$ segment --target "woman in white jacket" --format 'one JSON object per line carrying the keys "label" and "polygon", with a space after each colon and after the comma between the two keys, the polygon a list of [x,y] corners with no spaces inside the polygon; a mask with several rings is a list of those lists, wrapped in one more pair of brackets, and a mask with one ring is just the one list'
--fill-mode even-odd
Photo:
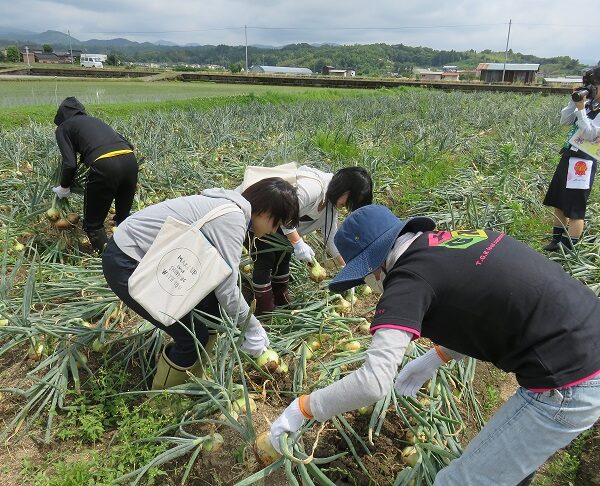
{"label": "woman in white jacket", "polygon": [[[268,178],[251,185],[242,194],[221,188],[204,190],[201,194],[168,200],[146,208],[134,214],[122,222],[114,236],[107,245],[102,258],[104,275],[109,286],[126,305],[155,326],[163,330],[173,338],[173,342],[164,348],[157,362],[157,369],[152,385],[152,391],[167,388],[186,382],[188,370],[196,374],[202,373],[202,361],[198,356],[194,339],[190,333],[191,328],[208,354],[216,341],[216,334],[211,334],[202,319],[194,319],[192,311],[177,322],[167,327],[156,320],[129,294],[128,281],[140,262],[151,246],[168,216],[192,225],[216,207],[233,203],[242,210],[222,215],[204,224],[200,230],[232,270],[231,274],[196,306],[197,310],[218,320],[220,315],[219,304],[232,319],[244,322],[248,317],[249,309],[238,288],[238,271],[243,243],[250,228],[259,237],[276,231],[280,225],[297,224],[298,218],[297,194],[294,187],[281,178]],[[242,349],[255,357],[259,355],[269,346],[268,337],[258,320],[251,314]]]}
{"label": "woman in white jacket", "polygon": [[[296,227],[284,224],[278,232],[286,236],[293,248],[294,255],[301,261],[310,262],[314,257],[314,250],[304,241],[303,236],[320,229],[329,254],[335,259],[338,265],[344,266],[344,261],[334,243],[334,237],[337,231],[338,210],[344,207],[351,211],[371,203],[373,187],[372,180],[367,170],[360,167],[349,167],[341,169],[334,174],[328,173],[306,166],[300,166],[297,173],[297,189],[299,208],[299,223]],[[268,242],[257,238],[255,242],[256,254],[252,278],[254,294],[256,301],[256,315],[271,311],[277,306],[290,304],[288,291],[291,251],[278,251]]]}

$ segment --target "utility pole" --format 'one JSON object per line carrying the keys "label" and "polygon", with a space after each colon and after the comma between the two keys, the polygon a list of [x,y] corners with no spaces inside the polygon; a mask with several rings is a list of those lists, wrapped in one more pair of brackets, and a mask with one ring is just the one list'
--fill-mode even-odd
{"label": "utility pole", "polygon": [[27,59],[28,67],[30,67],[30,62],[29,55],[28,46],[25,46],[26,55]]}
{"label": "utility pole", "polygon": [[245,73],[248,73],[248,50],[247,31],[247,26],[245,25],[244,24],[245,42]]}
{"label": "utility pole", "polygon": [[502,78],[502,82],[506,81],[505,80],[505,75],[506,67],[508,52],[509,41],[511,28],[512,19],[509,19],[509,25],[507,39],[505,51],[505,59],[503,69]]}
{"label": "utility pole", "polygon": [[74,64],[72,49],[72,45],[70,33],[70,30],[68,30],[69,39],[70,51],[71,64]]}

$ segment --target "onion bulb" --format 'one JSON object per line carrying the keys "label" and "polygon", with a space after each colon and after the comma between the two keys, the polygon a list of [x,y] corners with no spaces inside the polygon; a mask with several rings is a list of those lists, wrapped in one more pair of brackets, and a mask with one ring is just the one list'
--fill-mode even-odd
{"label": "onion bulb", "polygon": [[60,230],[66,230],[72,227],[71,223],[67,220],[68,219],[63,218],[57,220],[54,224],[55,228],[56,228]]}
{"label": "onion bulb", "polygon": [[91,346],[93,351],[98,353],[102,353],[106,351],[108,346],[105,342],[101,341],[100,340],[99,338],[95,338]]}
{"label": "onion bulb", "polygon": [[69,213],[66,217],[66,218],[71,224],[75,225],[79,222],[80,218],[80,215],[77,213]]}
{"label": "onion bulb", "polygon": [[350,341],[346,343],[345,342],[344,349],[345,351],[356,352],[360,350],[361,348],[361,343],[358,341],[353,340],[355,341]]}
{"label": "onion bulb", "polygon": [[370,406],[366,406],[358,408],[357,410],[360,415],[368,415],[372,414],[374,408],[373,405],[368,405]]}
{"label": "onion bulb", "polygon": [[276,370],[280,363],[280,357],[273,349],[268,349],[262,353],[256,360],[258,366],[265,369],[270,372],[272,372]]}
{"label": "onion bulb", "polygon": [[[246,414],[247,411],[245,398],[241,397],[233,402],[232,406],[232,410],[238,414]],[[251,413],[257,412],[257,406],[254,400],[250,397],[248,397],[250,408]]]}
{"label": "onion bulb", "polygon": [[402,450],[401,455],[402,461],[407,465],[413,467],[416,465],[419,458],[419,454],[417,450],[414,446],[407,446]]}
{"label": "onion bulb", "polygon": [[260,434],[259,434],[254,445],[254,451],[256,456],[259,461],[263,466],[267,466],[271,464],[281,457],[279,453],[275,450],[271,443],[270,438],[270,432],[266,431]]}
{"label": "onion bulb", "polygon": [[46,211],[46,217],[51,221],[56,221],[60,218],[60,214],[59,210],[53,207]]}
{"label": "onion bulb", "polygon": [[312,266],[310,272],[310,279],[313,281],[318,283],[324,281],[327,275],[325,269],[315,260],[313,260]]}
{"label": "onion bulb", "polygon": [[373,291],[372,290],[368,285],[362,285],[360,288],[360,294],[363,296],[367,296],[371,295]]}
{"label": "onion bulb", "polygon": [[338,300],[337,304],[335,305],[335,309],[340,315],[344,316],[351,312],[352,307],[351,303],[342,297],[341,296]]}
{"label": "onion bulb", "polygon": [[206,452],[215,452],[221,449],[223,445],[224,440],[221,434],[215,432],[211,435],[209,439],[202,443],[202,450]]}

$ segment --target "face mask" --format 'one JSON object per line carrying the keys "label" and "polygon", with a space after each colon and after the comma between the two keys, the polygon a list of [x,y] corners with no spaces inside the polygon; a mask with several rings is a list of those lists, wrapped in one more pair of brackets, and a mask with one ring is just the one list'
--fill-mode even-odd
{"label": "face mask", "polygon": [[368,286],[376,293],[382,294],[384,291],[383,282],[386,277],[386,273],[382,270],[380,274],[380,280],[377,279],[374,274],[368,274],[364,279],[366,285]]}

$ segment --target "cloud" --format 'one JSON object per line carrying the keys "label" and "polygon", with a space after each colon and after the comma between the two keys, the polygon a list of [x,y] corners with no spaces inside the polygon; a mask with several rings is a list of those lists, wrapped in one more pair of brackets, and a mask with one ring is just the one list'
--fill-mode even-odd
{"label": "cloud", "polygon": [[0,0],[0,9],[3,13],[3,24],[39,32],[50,29],[70,32],[79,39],[124,37],[138,41],[166,39],[181,43],[220,44],[244,44],[244,25],[248,26],[248,40],[250,44],[282,45],[295,42],[352,44],[380,42],[427,46],[437,49],[504,50],[509,19],[513,20],[509,47],[515,51],[543,56],[569,55],[576,58],[593,59],[599,55],[584,32],[593,32],[591,21],[580,17],[570,20],[564,3],[535,0],[510,0],[487,2],[472,0],[457,0],[450,2],[427,0],[416,1],[378,0],[366,3],[358,0],[281,0],[255,0],[251,2],[238,0],[210,0],[199,2],[184,0],[59,0],[51,1],[29,0]]}

